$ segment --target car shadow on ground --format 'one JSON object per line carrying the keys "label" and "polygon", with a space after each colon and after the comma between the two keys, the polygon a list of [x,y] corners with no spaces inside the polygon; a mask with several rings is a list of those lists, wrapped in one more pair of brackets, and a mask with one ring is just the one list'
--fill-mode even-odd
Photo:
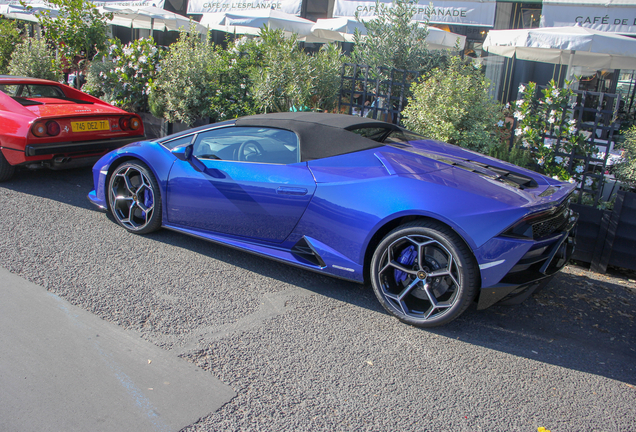
{"label": "car shadow on ground", "polygon": [[0,187],[27,194],[41,197],[82,208],[91,208],[93,207],[86,197],[93,188],[92,167],[83,167],[65,170],[50,170],[46,169],[32,170],[22,168],[17,170],[12,178],[8,181],[0,183]]}
{"label": "car shadow on ground", "polygon": [[[494,306],[480,312],[473,306],[464,314],[446,326],[420,330],[517,356],[536,360],[557,366],[594,374],[636,385],[636,276],[631,274],[600,275],[575,266],[568,266],[543,289],[521,304],[513,306]],[[332,278],[171,231],[163,230],[147,236],[156,241],[195,252],[240,268],[378,313],[386,314],[375,298],[371,287]],[[89,167],[64,171],[19,171],[12,180],[1,184],[4,188],[69,204],[81,208],[94,209],[85,196],[92,188],[92,174]]]}
{"label": "car shadow on ground", "polygon": [[[421,330],[517,356],[528,358],[562,367],[598,375],[636,385],[636,282],[630,282],[628,277],[599,275],[576,266],[569,266],[540,291],[519,305],[508,306],[498,305],[479,311],[473,306],[464,314],[446,326]],[[165,230],[150,235],[154,240],[190,250],[264,276],[303,288],[322,295],[379,313],[387,314],[379,304],[369,286],[332,278],[247,253]]]}

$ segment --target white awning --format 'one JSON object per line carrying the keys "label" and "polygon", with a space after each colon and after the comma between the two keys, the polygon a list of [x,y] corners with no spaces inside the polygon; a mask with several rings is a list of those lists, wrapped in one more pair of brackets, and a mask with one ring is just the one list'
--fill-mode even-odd
{"label": "white awning", "polygon": [[571,26],[576,24],[596,30],[629,35],[636,35],[636,0],[543,0],[541,27]]}
{"label": "white awning", "polygon": [[[438,0],[434,1],[420,0],[411,4],[415,11],[414,20],[436,24],[442,24],[470,26],[493,27],[494,21],[496,4],[496,0]],[[333,17],[354,17],[357,11],[360,17],[375,17],[376,2],[359,0],[335,0]],[[391,7],[392,0],[380,0],[381,4]]]}

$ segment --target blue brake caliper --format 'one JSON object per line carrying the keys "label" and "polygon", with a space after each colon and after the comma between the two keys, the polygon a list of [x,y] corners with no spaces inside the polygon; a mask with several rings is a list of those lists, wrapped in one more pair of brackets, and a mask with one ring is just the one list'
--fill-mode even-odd
{"label": "blue brake caliper", "polygon": [[[397,260],[401,264],[405,266],[411,266],[414,262],[417,257],[417,253],[416,249],[414,245],[410,245],[401,252]],[[399,284],[400,282],[404,282],[407,277],[407,273],[396,269],[394,273],[395,282]]]}
{"label": "blue brake caliper", "polygon": [[[150,191],[146,188],[144,191],[144,200],[143,200],[145,208],[151,207],[153,204],[153,199],[152,192]],[[145,219],[146,216],[146,212],[142,211],[142,214]]]}

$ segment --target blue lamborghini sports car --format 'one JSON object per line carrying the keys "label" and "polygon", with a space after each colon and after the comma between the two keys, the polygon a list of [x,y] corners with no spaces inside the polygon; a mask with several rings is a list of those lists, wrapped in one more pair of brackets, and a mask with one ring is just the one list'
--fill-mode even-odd
{"label": "blue lamborghini sports car", "polygon": [[522,301],[565,264],[573,250],[573,228],[578,217],[567,206],[574,186],[461,148],[425,138],[392,124],[354,116],[314,113],[280,113],[252,116],[196,128],[156,140],[133,143],[104,155],[94,167],[94,190],[88,195],[92,203],[111,213],[119,224],[131,232],[145,234],[162,227],[219,243],[332,276],[360,282],[370,281],[377,298],[386,310],[404,322],[425,328],[447,323],[463,313],[474,299],[481,310],[499,301]]}

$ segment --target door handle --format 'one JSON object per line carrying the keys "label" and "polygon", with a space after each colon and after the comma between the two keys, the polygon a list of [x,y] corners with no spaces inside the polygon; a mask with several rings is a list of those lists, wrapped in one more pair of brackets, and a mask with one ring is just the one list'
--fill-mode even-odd
{"label": "door handle", "polygon": [[277,190],[277,194],[294,195],[298,195],[300,196],[305,195],[309,192],[306,188],[294,187],[279,187]]}

